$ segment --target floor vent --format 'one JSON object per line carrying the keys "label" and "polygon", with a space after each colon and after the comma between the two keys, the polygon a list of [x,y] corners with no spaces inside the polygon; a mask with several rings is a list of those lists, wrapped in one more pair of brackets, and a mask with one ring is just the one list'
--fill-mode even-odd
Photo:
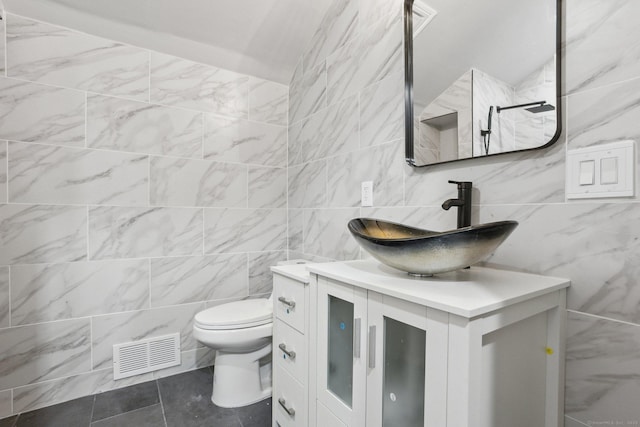
{"label": "floor vent", "polygon": [[162,369],[180,364],[180,334],[177,333],[168,335],[150,338],[133,342],[117,344],[113,346],[114,379],[119,379]]}

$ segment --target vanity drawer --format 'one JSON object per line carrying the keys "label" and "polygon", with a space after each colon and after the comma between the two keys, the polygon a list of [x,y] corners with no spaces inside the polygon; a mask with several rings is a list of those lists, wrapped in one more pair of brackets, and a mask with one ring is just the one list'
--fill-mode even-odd
{"label": "vanity drawer", "polygon": [[306,388],[299,383],[285,370],[280,366],[276,365],[275,370],[278,379],[276,389],[274,390],[273,403],[276,422],[282,427],[307,427],[308,422],[306,410]]}
{"label": "vanity drawer", "polygon": [[308,353],[306,340],[305,336],[280,320],[276,319],[274,331],[273,354],[275,363],[286,370],[299,382],[304,385],[307,384],[307,371]]}
{"label": "vanity drawer", "polygon": [[294,328],[303,333],[305,322],[305,285],[297,281],[278,275],[274,275],[274,310],[275,316]]}

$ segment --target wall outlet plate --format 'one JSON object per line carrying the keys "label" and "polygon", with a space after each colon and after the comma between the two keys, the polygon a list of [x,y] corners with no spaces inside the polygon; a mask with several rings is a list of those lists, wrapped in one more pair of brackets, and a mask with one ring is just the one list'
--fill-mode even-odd
{"label": "wall outlet plate", "polygon": [[361,187],[361,206],[366,207],[373,207],[373,181],[363,181]]}

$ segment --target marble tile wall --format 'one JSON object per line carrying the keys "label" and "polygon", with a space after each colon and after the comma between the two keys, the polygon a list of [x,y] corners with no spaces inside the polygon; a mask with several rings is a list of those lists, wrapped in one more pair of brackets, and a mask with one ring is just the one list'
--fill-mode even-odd
{"label": "marble tile wall", "polygon": [[[212,364],[214,352],[191,339],[192,318],[197,311],[227,301],[268,295],[271,291],[270,265],[286,258],[288,86],[119,43],[11,14],[0,22],[0,308],[0,417]],[[112,377],[112,344],[180,331],[182,339],[182,364],[173,368],[116,381]]]}
{"label": "marble tile wall", "polygon": [[[351,3],[339,0],[318,31],[291,80],[289,139],[288,143],[289,255],[321,261],[366,258],[345,229],[348,219],[358,216],[380,217],[434,229],[455,228],[455,213],[442,211],[441,202],[455,195],[455,187],[447,183],[449,179],[474,181],[474,222],[510,219],[520,220],[520,226],[489,261],[490,265],[572,278],[568,302],[565,411],[567,426],[640,425],[638,400],[640,379],[640,247],[638,241],[640,226],[638,197],[577,202],[565,198],[566,150],[626,139],[640,140],[640,26],[640,3],[633,0],[570,0],[563,2],[562,79],[563,131],[558,142],[548,149],[413,170],[403,164],[402,87],[391,70],[401,70],[401,51],[394,39],[402,24],[395,20],[402,7],[402,1],[360,0],[355,11]],[[322,149],[326,127],[347,128],[355,120],[353,136]],[[326,118],[348,98],[357,97],[360,109],[357,117],[342,115],[337,123]],[[373,208],[360,208],[360,181],[374,180]],[[394,161],[403,171],[399,181],[385,149],[398,151]],[[378,89],[385,105],[371,103],[371,93]],[[361,48],[364,42],[370,47],[365,53]],[[368,64],[386,64],[382,69]],[[307,158],[305,153],[319,153]]]}

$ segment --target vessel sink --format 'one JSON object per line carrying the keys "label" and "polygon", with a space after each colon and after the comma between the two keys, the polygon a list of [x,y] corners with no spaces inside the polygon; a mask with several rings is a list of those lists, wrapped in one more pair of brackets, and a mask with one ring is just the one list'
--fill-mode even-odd
{"label": "vessel sink", "polygon": [[504,221],[481,224],[442,232],[433,231],[411,227],[396,223],[377,219],[365,218],[356,218],[348,222],[348,229],[360,245],[376,259],[384,264],[416,276],[425,276],[452,271],[468,267],[485,259],[505,240],[518,225],[517,221]]}

